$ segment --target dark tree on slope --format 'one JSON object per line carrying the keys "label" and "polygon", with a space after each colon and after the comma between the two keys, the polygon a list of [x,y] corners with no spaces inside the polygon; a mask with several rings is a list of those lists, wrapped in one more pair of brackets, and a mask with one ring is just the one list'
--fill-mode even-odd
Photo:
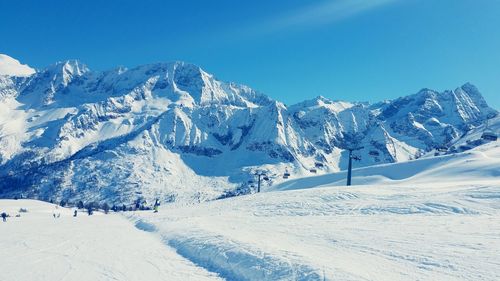
{"label": "dark tree on slope", "polygon": [[102,208],[106,215],[107,214],[108,214],[110,208],[108,204],[105,202],[104,204],[103,202]]}
{"label": "dark tree on slope", "polygon": [[79,209],[83,209],[84,207],[84,203],[81,201],[80,200],[77,204],[77,208]]}
{"label": "dark tree on slope", "polygon": [[93,206],[97,206],[95,204],[91,202],[92,203],[88,203],[86,207],[88,214],[88,215],[92,215],[95,207]]}

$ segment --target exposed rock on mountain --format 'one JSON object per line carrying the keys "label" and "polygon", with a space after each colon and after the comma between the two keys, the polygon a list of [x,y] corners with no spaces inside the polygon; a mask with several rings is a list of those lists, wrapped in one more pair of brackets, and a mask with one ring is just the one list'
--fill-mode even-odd
{"label": "exposed rock on mountain", "polygon": [[489,107],[477,89],[472,84],[466,84],[453,91],[438,92],[427,89],[406,97],[374,104],[333,101],[320,97],[288,107],[246,86],[220,81],[197,66],[181,62],[152,64],[129,69],[120,68],[104,72],[92,71],[80,62],[74,60],[59,63],[28,76],[0,75],[0,197],[17,195],[47,199],[110,201],[114,203],[132,202],[139,198],[151,199],[157,197],[165,201],[194,201],[207,200],[251,191],[256,170],[266,171],[269,178],[266,185],[281,181],[286,170],[294,177],[345,169],[347,157],[344,149],[363,146],[357,153],[363,159],[355,165],[360,166],[412,159],[436,148],[449,147],[453,141],[497,115],[497,111]]}

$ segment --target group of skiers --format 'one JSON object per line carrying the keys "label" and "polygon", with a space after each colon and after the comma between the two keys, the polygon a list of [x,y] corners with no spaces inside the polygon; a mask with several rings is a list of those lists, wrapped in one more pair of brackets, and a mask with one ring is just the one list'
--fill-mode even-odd
{"label": "group of skiers", "polygon": [[[55,219],[60,218],[61,214],[58,210],[59,208],[59,206],[55,206],[55,208],[53,212],[52,213],[53,218]],[[154,213],[157,213],[159,210],[160,203],[159,199],[156,199],[154,204],[153,207]],[[6,222],[9,216],[6,212],[2,212],[1,215],[3,222]],[[92,208],[88,208],[88,214],[89,216],[93,214],[93,210]],[[78,211],[79,210],[75,209],[73,215],[73,217],[77,217]]]}

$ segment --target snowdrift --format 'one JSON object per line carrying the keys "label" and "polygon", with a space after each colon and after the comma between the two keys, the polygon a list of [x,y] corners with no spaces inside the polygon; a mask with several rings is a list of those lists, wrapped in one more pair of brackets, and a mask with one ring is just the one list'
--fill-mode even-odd
{"label": "snowdrift", "polygon": [[[500,145],[497,141],[476,148],[466,152],[433,157],[429,157],[405,162],[372,166],[368,167],[353,169],[353,184],[356,185],[417,184],[447,182],[465,182],[500,181]],[[300,189],[322,186],[342,186],[346,184],[347,171],[312,177],[301,178],[287,181],[264,190],[266,191],[274,191]]]}

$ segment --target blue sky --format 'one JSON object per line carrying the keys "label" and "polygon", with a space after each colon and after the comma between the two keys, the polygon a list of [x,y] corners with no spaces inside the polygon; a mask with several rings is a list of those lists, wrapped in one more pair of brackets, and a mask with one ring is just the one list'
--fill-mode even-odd
{"label": "blue sky", "polygon": [[120,65],[130,67],[151,62],[182,60],[197,64],[220,79],[246,84],[288,104],[321,95],[335,100],[364,101],[377,101],[414,93],[425,87],[439,90],[452,89],[466,82],[474,83],[483,93],[490,105],[500,109],[500,0],[355,0],[307,1],[303,0],[269,1],[200,0],[168,1],[87,0],[75,1],[60,0],[28,1],[0,1],[0,53],[5,53],[37,68],[42,68],[56,61],[73,58],[80,59],[92,69],[105,70]]}

